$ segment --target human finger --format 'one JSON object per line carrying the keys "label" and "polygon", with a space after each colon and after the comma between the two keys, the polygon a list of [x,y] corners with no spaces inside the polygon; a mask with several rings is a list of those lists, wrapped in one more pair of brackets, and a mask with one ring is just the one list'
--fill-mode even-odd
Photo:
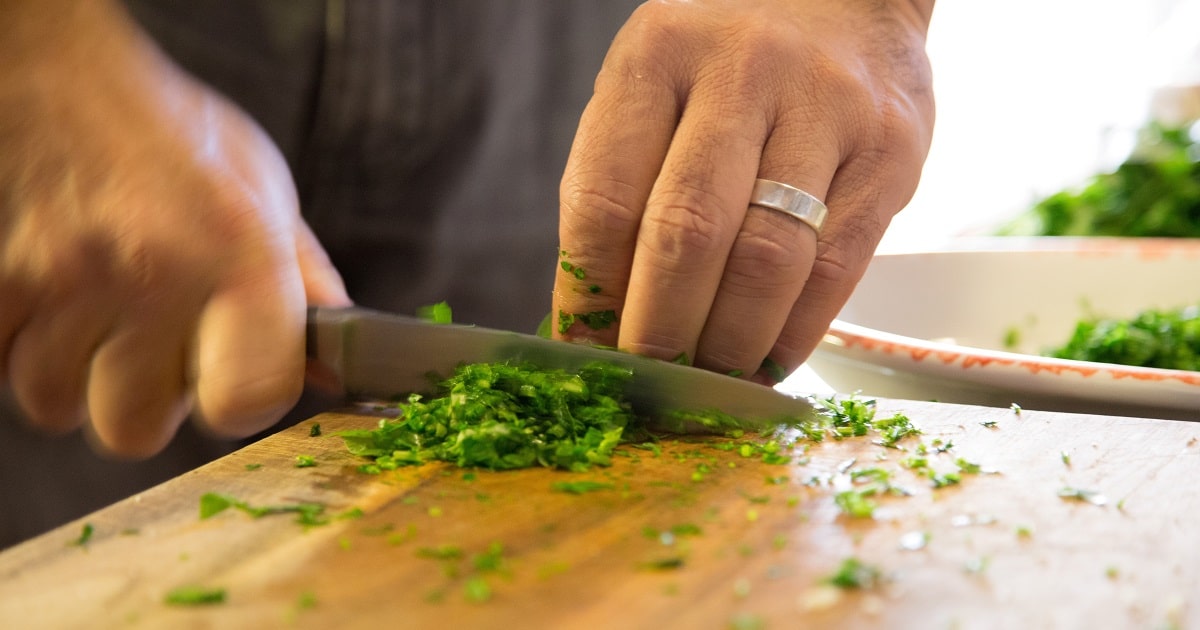
{"label": "human finger", "polygon": [[621,325],[618,346],[625,350],[658,358],[695,357],[697,341],[705,325],[723,274],[727,258],[747,211],[747,203],[767,131],[765,120],[755,117],[749,119],[735,115],[744,104],[715,93],[710,96],[700,87],[693,90],[650,196],[640,224]]}
{"label": "human finger", "polygon": [[68,299],[49,299],[36,310],[37,316],[30,318],[14,333],[6,362],[14,397],[31,423],[42,430],[57,433],[78,428],[87,417],[86,390],[92,353],[110,328],[114,319],[112,310],[105,307],[105,300],[93,294],[90,299],[86,296],[87,290],[81,287]]}
{"label": "human finger", "polygon": [[233,437],[243,437],[266,428],[279,419],[297,401],[303,386],[305,359],[304,337],[305,317],[304,286],[293,257],[285,255],[287,248],[273,248],[267,241],[262,247],[280,253],[280,259],[253,258],[231,273],[205,304],[197,323],[191,358],[198,416],[206,426],[218,434]]}
{"label": "human finger", "polygon": [[195,310],[178,304],[171,312],[165,309],[144,309],[136,313],[126,313],[124,318],[97,349],[92,360],[87,390],[90,436],[98,447],[112,455],[133,458],[146,458],[164,448],[186,418],[192,406],[187,374],[187,348],[190,332],[195,322],[185,315]]}
{"label": "human finger", "polygon": [[560,191],[560,269],[556,277],[553,296],[554,336],[615,347],[618,341],[617,327],[612,325],[621,312],[626,296],[642,213],[670,144],[679,116],[679,90],[672,73],[647,61],[636,53],[641,48],[614,46],[596,80],[596,90],[583,113],[564,173]]}
{"label": "human finger", "polygon": [[828,200],[830,214],[818,245],[816,261],[801,294],[788,316],[787,322],[770,354],[771,360],[788,372],[799,366],[817,345],[863,275],[891,219],[909,200],[914,190],[917,176],[909,171],[923,165],[919,155],[907,159],[895,155],[886,168],[880,166],[878,156],[863,154],[849,160],[839,168],[830,185]]}

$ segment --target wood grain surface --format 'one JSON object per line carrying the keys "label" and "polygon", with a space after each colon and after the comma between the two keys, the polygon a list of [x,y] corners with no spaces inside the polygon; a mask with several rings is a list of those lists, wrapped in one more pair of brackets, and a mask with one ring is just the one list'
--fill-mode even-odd
{"label": "wood grain surface", "polygon": [[[624,446],[612,466],[580,474],[542,469],[508,472],[467,471],[439,463],[372,476],[356,471],[362,461],[346,452],[336,430],[371,427],[379,419],[368,413],[325,413],[227,457],[0,554],[0,626],[43,628],[876,628],[1200,628],[1200,492],[1200,424],[880,400],[878,414],[906,413],[925,433],[902,443],[906,450],[884,449],[867,437],[796,445],[792,464],[769,464],[719,447],[724,438],[663,440],[660,454]],[[911,496],[883,496],[873,518],[850,518],[835,505],[834,494],[849,484],[850,471],[884,467]],[[255,506],[310,502],[324,505],[327,525],[304,527],[289,513],[254,518],[233,509],[201,521],[198,499],[207,492],[226,493]],[[899,464],[923,442],[937,471],[953,471],[956,457],[979,464],[993,474],[964,474],[960,484],[939,489]],[[845,559],[853,557],[880,570],[882,580],[871,588],[842,590],[825,583]],[[188,585],[225,589],[225,603],[183,607],[163,603],[169,590]],[[609,486],[580,496],[554,489],[555,482],[584,480]],[[1064,487],[1093,491],[1108,500],[1103,505],[1058,496]],[[86,522],[95,532],[85,545],[74,544]],[[316,467],[296,468],[297,455],[313,455]],[[935,440],[954,445],[944,453],[932,448]],[[321,424],[322,436],[310,437],[313,423]]]}

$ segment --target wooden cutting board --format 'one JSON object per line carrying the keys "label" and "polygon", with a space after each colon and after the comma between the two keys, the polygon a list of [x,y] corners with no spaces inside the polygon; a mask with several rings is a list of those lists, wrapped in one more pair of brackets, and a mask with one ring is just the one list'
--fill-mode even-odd
{"label": "wooden cutting board", "polygon": [[[497,473],[431,465],[372,476],[356,471],[362,461],[346,452],[336,430],[371,427],[379,418],[365,413],[326,413],[157,487],[0,554],[0,624],[5,627],[106,628],[738,628],[1200,628],[1200,424],[880,400],[879,416],[903,412],[925,432],[902,443],[908,451],[883,448],[865,437],[811,444],[784,466],[718,448],[718,439],[663,441],[660,453],[625,447],[613,466],[579,474],[540,469]],[[873,518],[850,518],[835,505],[834,495],[852,470],[883,467],[912,495],[882,497]],[[290,513],[254,518],[232,509],[201,521],[198,500],[207,492],[222,492],[254,505],[320,503],[329,524],[305,528]],[[936,470],[952,471],[956,457],[979,464],[995,474],[964,474],[960,484],[939,489],[900,465],[921,442]],[[826,581],[848,557],[878,568],[883,579],[868,589],[838,589]],[[164,604],[168,591],[187,585],[225,589],[225,603],[185,607]],[[561,481],[594,481],[607,486],[578,496],[552,488]],[[1058,496],[1064,487],[1092,491],[1108,499],[1103,505]],[[297,455],[313,455],[315,467],[296,468]],[[95,532],[84,545],[75,544],[86,522]],[[309,436],[317,422],[323,435]]]}

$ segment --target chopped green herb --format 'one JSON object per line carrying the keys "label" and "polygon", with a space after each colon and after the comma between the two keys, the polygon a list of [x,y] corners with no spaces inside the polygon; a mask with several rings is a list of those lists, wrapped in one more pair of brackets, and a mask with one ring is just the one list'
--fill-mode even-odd
{"label": "chopped green herb", "polygon": [[296,610],[306,610],[314,608],[317,606],[317,599],[315,594],[310,591],[305,591],[300,594],[297,599],[296,606]]}
{"label": "chopped green herb", "polygon": [[364,511],[361,508],[353,507],[335,516],[339,520],[349,520],[361,518],[365,515]]}
{"label": "chopped green herb", "polygon": [[596,311],[584,313],[578,313],[574,314],[575,318],[589,328],[596,330],[607,329],[618,320],[615,310],[609,309],[608,310]]}
{"label": "chopped green herb", "polygon": [[321,436],[321,427],[320,423],[313,423],[310,429],[309,436],[312,437],[317,437]]}
{"label": "chopped green herb", "polygon": [[472,563],[476,571],[485,572],[504,572],[505,568],[505,563],[503,555],[504,548],[499,542],[494,542],[489,545],[486,551],[473,557]]}
{"label": "chopped green herb", "polygon": [[604,363],[591,364],[575,372],[501,363],[479,363],[460,366],[452,377],[439,384],[437,395],[427,400],[417,395],[410,396],[399,418],[382,420],[377,429],[340,432],[349,450],[356,455],[373,458],[375,464],[386,470],[436,460],[453,462],[459,466],[498,470],[544,466],[584,472],[595,465],[607,466],[633,413],[622,391],[632,372],[626,368]]}
{"label": "chopped green herb", "polygon": [[685,559],[681,556],[676,555],[657,559],[645,562],[640,565],[643,569],[658,571],[676,570],[682,568],[685,563]]}
{"label": "chopped green herb", "polygon": [[670,362],[682,365],[691,365],[690,358],[686,352],[681,352]]}
{"label": "chopped green herb", "polygon": [[1022,409],[1018,404],[1013,403],[1009,406],[1015,415],[1020,416]]}
{"label": "chopped green herb", "polygon": [[89,522],[85,522],[82,526],[80,534],[77,538],[69,543],[70,545],[74,546],[85,547],[94,535],[94,526]]}
{"label": "chopped green herb", "polygon": [[701,535],[702,531],[700,527],[697,525],[689,523],[683,523],[671,527],[670,532],[674,535],[680,537]]}
{"label": "chopped green herb", "polygon": [[835,504],[846,514],[854,518],[868,518],[872,517],[877,506],[877,502],[869,498],[873,494],[874,490],[867,492],[860,490],[847,490],[836,493],[834,497]]}
{"label": "chopped green herb", "polygon": [[1065,466],[1070,467],[1071,465],[1071,457],[1069,452],[1065,450],[1060,451],[1060,457],[1062,462]]}
{"label": "chopped green herb", "polygon": [[1014,326],[1006,330],[1002,342],[1004,348],[1010,350],[1017,348],[1020,344],[1021,336],[1021,330]]}
{"label": "chopped green herb", "polygon": [[744,371],[740,369],[734,369],[726,373],[728,376],[736,378],[741,377],[744,373]]}
{"label": "chopped green herb", "polygon": [[787,378],[788,374],[787,370],[780,364],[769,357],[767,357],[762,360],[760,367],[760,371],[764,372],[769,378],[778,383],[783,381]]}
{"label": "chopped green herb", "polygon": [[437,324],[448,324],[452,323],[452,310],[447,302],[443,301],[430,305],[420,306],[417,311],[417,316],[427,321]]}
{"label": "chopped green herb", "polygon": [[316,467],[317,463],[312,455],[298,455],[296,458],[295,468]]}
{"label": "chopped green herb", "polygon": [[995,428],[999,425],[997,421],[984,421],[979,424],[986,428]]}
{"label": "chopped green herb", "polygon": [[981,465],[972,462],[960,457],[955,459],[955,464],[959,471],[966,474],[980,474],[982,470]]}
{"label": "chopped green herb", "polygon": [[1029,210],[1001,230],[1002,234],[1046,236],[1190,237],[1200,236],[1200,165],[1196,137],[1187,127],[1177,127],[1152,121],[1139,130],[1138,149],[1113,170],[1094,175],[1080,186],[1062,190],[1037,201]]}
{"label": "chopped green herb", "polygon": [[558,332],[561,334],[566,334],[574,323],[576,318],[574,314],[568,313],[561,310],[558,313]]}
{"label": "chopped green herb", "polygon": [[190,606],[220,604],[224,603],[226,598],[226,590],[222,588],[216,588],[196,586],[184,586],[172,590],[166,594],[164,602],[169,605]]}
{"label": "chopped green herb", "polygon": [[847,557],[841,564],[836,572],[824,580],[829,584],[842,589],[865,589],[873,587],[881,581],[882,573],[878,568],[864,563],[854,557]]}
{"label": "chopped green herb", "polygon": [[959,473],[949,472],[942,474],[930,472],[929,477],[935,488],[942,488],[961,483],[961,477]]}
{"label": "chopped green herb", "polygon": [[200,520],[206,519],[222,512],[229,508],[234,508],[244,512],[254,518],[283,513],[295,513],[297,522],[304,525],[322,525],[328,522],[324,514],[325,507],[321,504],[305,503],[255,507],[227,495],[215,493],[206,493],[200,497]]}
{"label": "chopped green herb", "polygon": [[444,545],[437,547],[422,547],[417,550],[417,557],[440,560],[456,560],[464,557],[464,553],[461,547],[454,545]]}
{"label": "chopped green herb", "polygon": [[465,581],[464,586],[464,593],[467,600],[473,603],[482,603],[491,599],[492,591],[488,581],[483,576],[472,576]]}
{"label": "chopped green herb", "polygon": [[1170,309],[1146,309],[1127,319],[1090,317],[1079,321],[1070,339],[1063,346],[1049,350],[1045,354],[1057,358],[1145,367],[1195,371],[1200,369],[1200,304]]}
{"label": "chopped green herb", "polygon": [[611,483],[582,480],[580,481],[560,481],[554,482],[551,486],[551,490],[572,494],[580,495],[603,490],[609,490],[614,488],[615,484]]}
{"label": "chopped green herb", "polygon": [[260,463],[251,463],[245,465],[245,470],[249,471],[253,471],[261,469],[263,465]]}

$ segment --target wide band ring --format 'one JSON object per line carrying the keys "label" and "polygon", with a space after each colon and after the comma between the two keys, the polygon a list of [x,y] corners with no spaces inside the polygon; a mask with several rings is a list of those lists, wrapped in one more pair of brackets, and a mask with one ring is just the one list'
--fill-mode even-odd
{"label": "wide band ring", "polygon": [[766,179],[756,179],[749,204],[776,210],[793,216],[811,227],[819,234],[828,213],[826,205],[814,196],[804,191],[786,184]]}

